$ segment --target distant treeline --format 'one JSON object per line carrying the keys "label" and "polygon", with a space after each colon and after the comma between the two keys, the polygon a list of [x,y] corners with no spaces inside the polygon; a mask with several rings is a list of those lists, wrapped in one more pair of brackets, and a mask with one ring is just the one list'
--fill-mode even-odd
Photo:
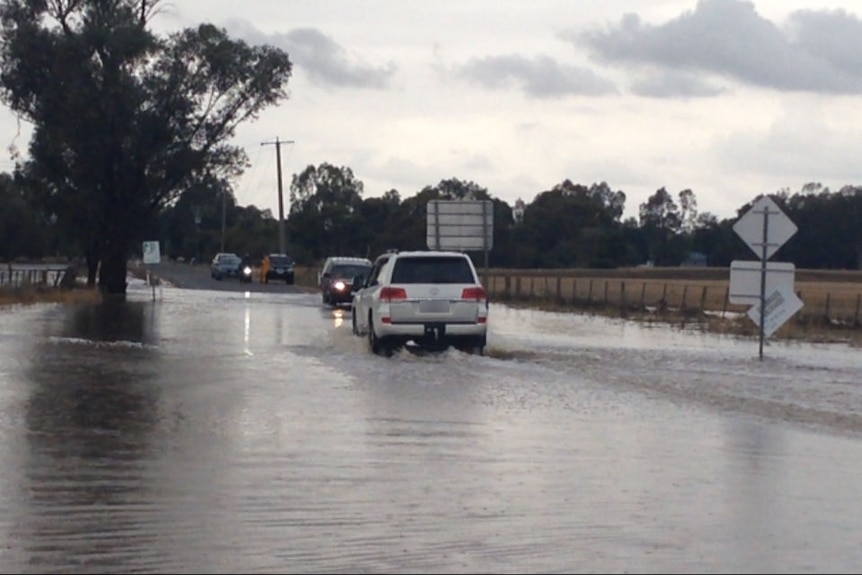
{"label": "distant treeline", "polygon": [[[324,163],[293,176],[289,191],[289,209],[284,222],[286,249],[300,264],[313,265],[329,255],[373,256],[388,249],[426,249],[426,205],[433,199],[490,199],[494,206],[494,241],[488,263],[495,268],[533,269],[630,267],[644,264],[658,266],[729,266],[733,259],[757,259],[731,227],[751,204],[740,206],[735,217],[720,220],[710,213],[698,213],[695,192],[685,189],[674,196],[662,187],[639,206],[639,217],[623,219],[626,197],[623,191],[613,191],[606,183],[582,185],[567,180],[536,195],[532,201],[512,204],[492,197],[484,187],[456,179],[444,180],[403,200],[396,189],[377,197],[363,197],[363,185],[349,169]],[[189,189],[161,211],[142,239],[160,239],[165,258],[208,261],[220,250],[258,256],[279,250],[279,220],[270,211],[237,204],[231,189],[220,182]],[[796,193],[784,189],[770,195],[798,227],[798,232],[771,258],[807,269],[859,269],[862,258],[862,187],[848,186],[834,192],[817,184],[808,184]],[[26,188],[16,186],[13,177],[0,175],[0,259],[60,257],[79,258],[78,242],[69,241],[69,231],[27,198]],[[484,254],[474,254],[477,265],[484,265]]]}

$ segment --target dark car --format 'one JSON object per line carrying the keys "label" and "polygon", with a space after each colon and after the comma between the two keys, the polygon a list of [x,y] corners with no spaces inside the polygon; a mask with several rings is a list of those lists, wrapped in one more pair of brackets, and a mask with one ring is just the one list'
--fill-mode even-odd
{"label": "dark car", "polygon": [[335,306],[339,304],[352,303],[354,280],[358,277],[366,277],[370,271],[372,266],[371,261],[365,258],[351,257],[329,257],[325,262],[319,277],[319,286],[321,291],[323,303]]}
{"label": "dark car", "polygon": [[269,254],[267,257],[269,265],[264,277],[264,282],[268,282],[271,280],[283,280],[289,284],[293,284],[295,271],[294,268],[294,260],[285,254]]}

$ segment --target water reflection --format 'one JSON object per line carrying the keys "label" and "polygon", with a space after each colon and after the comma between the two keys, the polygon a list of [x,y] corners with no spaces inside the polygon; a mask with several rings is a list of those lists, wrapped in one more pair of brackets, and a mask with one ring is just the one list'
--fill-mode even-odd
{"label": "water reflection", "polygon": [[84,342],[121,344],[125,343],[152,344],[155,340],[153,336],[157,328],[156,323],[155,304],[151,302],[137,302],[108,299],[100,303],[63,308],[63,315],[59,325],[50,323],[46,326],[49,336],[69,338]]}
{"label": "water reflection", "polygon": [[333,310],[334,320],[334,328],[340,328],[344,321],[346,315],[344,309],[337,308]]}
{"label": "water reflection", "polygon": [[109,301],[95,305],[72,308],[48,339],[38,341],[32,351],[33,360],[26,374],[29,392],[25,407],[27,459],[22,463],[26,511],[16,520],[15,534],[25,542],[25,549],[50,571],[53,560],[59,567],[81,562],[92,569],[100,564],[122,570],[124,554],[140,556],[141,534],[131,527],[131,518],[118,510],[140,503],[144,484],[143,463],[152,453],[152,436],[158,420],[158,391],[149,365],[157,351],[145,343],[154,342],[153,322],[145,304]]}
{"label": "water reflection", "polygon": [[250,347],[251,333],[251,308],[249,303],[250,293],[246,291],[245,296],[245,303],[243,323],[243,348],[245,355],[250,356],[254,355]]}

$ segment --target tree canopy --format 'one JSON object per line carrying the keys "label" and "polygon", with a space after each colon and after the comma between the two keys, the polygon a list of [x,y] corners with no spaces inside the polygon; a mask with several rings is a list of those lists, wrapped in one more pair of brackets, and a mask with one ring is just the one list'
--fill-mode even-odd
{"label": "tree canopy", "polygon": [[20,172],[40,197],[40,204],[73,232],[87,256],[92,282],[97,265],[100,271],[99,284],[106,293],[125,293],[126,262],[131,248],[154,218],[187,188],[208,178],[234,179],[248,163],[243,149],[229,143],[237,127],[287,97],[286,86],[293,67],[287,54],[271,46],[253,46],[229,38],[225,31],[207,23],[160,39],[148,27],[161,2],[157,0],[1,0],[0,5],[0,63],[0,97],[17,114],[34,125],[28,160]]}

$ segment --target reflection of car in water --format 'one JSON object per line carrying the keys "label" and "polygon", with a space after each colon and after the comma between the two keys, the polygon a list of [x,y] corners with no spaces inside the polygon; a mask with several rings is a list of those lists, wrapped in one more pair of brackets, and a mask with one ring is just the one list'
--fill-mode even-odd
{"label": "reflection of car in water", "polygon": [[289,284],[294,284],[294,261],[287,254],[269,254],[265,259],[266,270],[263,279],[264,283],[268,283],[271,280],[283,280]]}
{"label": "reflection of car in water", "polygon": [[211,264],[211,277],[218,280],[228,277],[238,277],[240,270],[241,259],[236,253],[217,253],[214,257]]}
{"label": "reflection of car in water", "polygon": [[329,257],[325,262],[319,277],[319,285],[323,303],[335,306],[339,304],[352,303],[354,280],[358,277],[365,278],[368,274],[372,265],[369,259],[353,257]]}

